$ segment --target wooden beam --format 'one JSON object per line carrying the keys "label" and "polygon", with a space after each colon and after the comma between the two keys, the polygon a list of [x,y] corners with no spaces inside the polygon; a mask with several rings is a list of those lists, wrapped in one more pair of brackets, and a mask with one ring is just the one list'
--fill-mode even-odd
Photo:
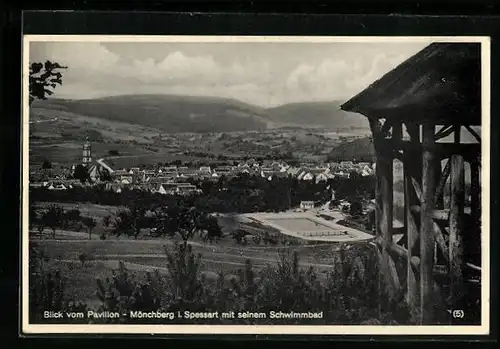
{"label": "wooden beam", "polygon": [[401,139],[402,141],[402,123],[400,122],[394,122],[392,126],[393,131],[392,135],[392,139],[400,141]]}
{"label": "wooden beam", "polygon": [[451,199],[449,225],[449,234],[450,288],[450,298],[454,306],[458,306],[461,300],[463,291],[463,272],[464,268],[463,249],[463,227],[465,190],[464,162],[463,157],[459,155],[453,155],[451,158],[451,171],[450,175],[451,189]]}
{"label": "wooden beam", "polygon": [[[436,184],[440,183],[441,178],[442,174],[442,168],[441,159],[440,157],[436,157],[435,161],[434,170],[434,174],[435,178],[434,181]],[[439,209],[443,207],[444,205],[443,197],[435,195],[434,200],[435,204],[435,208]],[[437,193],[437,190],[434,192]]]}
{"label": "wooden beam", "polygon": [[451,126],[448,125],[443,125],[436,134],[436,136],[437,136],[445,130]]}
{"label": "wooden beam", "polygon": [[437,132],[434,138],[436,141],[446,137],[448,136],[454,132],[454,126],[452,125],[450,126],[445,126]]}
{"label": "wooden beam", "polygon": [[393,153],[393,157],[398,160],[402,162],[404,162],[404,157],[403,153],[399,152],[401,151],[394,150]]}
{"label": "wooden beam", "polygon": [[435,164],[434,143],[434,136],[435,128],[433,123],[429,121],[423,125],[423,131],[422,135],[423,139],[422,168],[422,186],[420,226],[420,298],[421,296],[420,304],[421,324],[432,324],[434,321],[434,306],[433,277],[434,247],[435,237],[433,224],[434,222],[431,215],[435,207],[434,199],[435,189],[436,188],[434,168]]}
{"label": "wooden beam", "polygon": [[389,132],[391,128],[393,125],[393,121],[386,120],[382,126],[379,132],[379,134],[381,138],[385,138]]}
{"label": "wooden beam", "polygon": [[439,179],[439,183],[437,186],[435,198],[436,202],[442,202],[444,194],[444,190],[446,182],[449,176],[450,170],[450,161],[448,160],[443,170]]}
{"label": "wooden beam", "polygon": [[376,143],[380,138],[380,131],[382,127],[380,121],[377,119],[369,119],[370,128],[372,133],[374,143]]}
{"label": "wooden beam", "polygon": [[421,203],[422,194],[422,190],[420,184],[416,179],[412,177],[411,180],[413,187],[417,198]]}
{"label": "wooden beam", "polygon": [[459,144],[461,141],[461,125],[459,124],[457,124],[453,126],[454,132],[454,142],[455,144]]}
{"label": "wooden beam", "polygon": [[[435,209],[431,214],[432,218],[437,221],[449,221],[450,209]],[[415,213],[420,213],[421,210],[419,205],[412,205],[411,210]],[[464,208],[464,217],[466,217],[471,214],[470,209],[466,208]]]}
{"label": "wooden beam", "polygon": [[[399,245],[393,244],[389,246],[389,250],[392,255],[396,260],[400,260],[406,263],[410,263],[410,267],[414,270],[418,277],[418,273],[420,265],[420,258],[414,255],[409,261],[407,257],[409,252],[403,247]],[[448,275],[448,269],[446,266],[436,265],[433,268],[433,274]],[[470,263],[466,263],[466,266],[471,269],[478,271],[481,271],[481,268]],[[376,246],[381,246],[381,241],[376,241]]]}
{"label": "wooden beam", "polygon": [[466,266],[472,269],[477,271],[481,271],[482,270],[481,267],[475,265],[471,263],[466,263]]}
{"label": "wooden beam", "polygon": [[[449,220],[449,211],[448,209],[444,209],[440,210],[435,209],[430,213],[431,217],[435,220],[445,221]],[[421,207],[417,205],[413,205],[412,207],[411,205],[411,211],[415,213],[420,213],[421,211]]]}
{"label": "wooden beam", "polygon": [[420,135],[419,126],[417,123],[407,122],[405,125],[407,132],[410,137],[410,142],[411,142],[415,144],[420,144]]}
{"label": "wooden beam", "polygon": [[[461,154],[464,156],[472,156],[481,153],[481,144],[477,143],[433,143],[427,146],[434,148],[433,152],[435,157],[439,158],[445,158],[449,157],[454,154]],[[401,140],[399,141],[391,139],[387,139],[384,141],[388,142],[388,147],[396,150],[411,151],[419,151],[422,146],[421,144],[406,140]]]}
{"label": "wooden beam", "polygon": [[[446,241],[444,237],[443,230],[436,222],[433,222],[433,228],[435,241],[437,245],[441,250],[447,263],[449,262],[448,256],[449,254],[449,250],[447,246]],[[448,220],[449,214],[449,210],[433,210],[430,215],[433,220],[444,220]],[[416,213],[420,213],[421,211],[420,207],[415,205],[411,207],[412,212]]]}
{"label": "wooden beam", "polygon": [[468,125],[465,125],[465,127],[469,132],[470,133],[471,133],[478,142],[481,143],[481,138],[479,134]]}

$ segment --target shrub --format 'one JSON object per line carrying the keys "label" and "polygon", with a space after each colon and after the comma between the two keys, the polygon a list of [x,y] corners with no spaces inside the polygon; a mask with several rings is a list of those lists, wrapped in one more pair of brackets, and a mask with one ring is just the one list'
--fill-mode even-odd
{"label": "shrub", "polygon": [[[188,243],[182,241],[172,249],[166,249],[166,274],[157,270],[140,279],[128,271],[123,263],[105,280],[97,279],[97,296],[101,302],[98,311],[115,311],[121,314],[133,311],[203,312],[216,311],[222,312],[235,311],[269,312],[275,310],[301,312],[323,312],[323,319],[229,319],[176,319],[173,323],[292,324],[412,324],[411,317],[403,299],[389,300],[384,291],[379,289],[379,274],[377,258],[370,244],[361,244],[342,247],[334,254],[331,272],[326,275],[326,280],[322,280],[313,267],[301,268],[298,252],[283,248],[279,253],[277,265],[264,267],[260,272],[255,271],[249,259],[230,279],[222,270],[215,281],[206,280],[201,272],[202,262],[200,254],[196,254]],[[54,273],[34,284],[40,291],[41,300],[34,298],[37,303],[46,307],[62,307],[64,286],[59,273]],[[105,323],[127,322],[132,323],[164,323],[173,321],[152,318],[134,319],[121,317],[117,319],[98,320]],[[47,289],[52,292],[50,298]]]}
{"label": "shrub", "polygon": [[[54,319],[44,318],[44,311],[62,312],[87,311],[87,305],[83,302],[71,300],[67,300],[66,280],[62,275],[60,270],[56,268],[50,268],[48,264],[48,259],[44,252],[35,244],[30,244],[29,261],[29,323],[64,323],[68,321],[64,318]],[[75,321],[71,323],[86,322],[85,318]]]}
{"label": "shrub", "polygon": [[[128,314],[132,311],[156,311],[160,309],[160,302],[155,293],[162,288],[156,283],[154,288],[151,286],[152,278],[148,275],[146,282],[137,282],[131,277],[123,262],[120,262],[118,270],[113,272],[112,277],[104,280],[97,278],[97,289],[96,294],[101,303],[97,311],[103,311],[118,312],[121,314]],[[107,323],[113,323],[128,322],[126,317],[103,319],[102,322]],[[152,322],[148,319],[134,319],[134,322]]]}

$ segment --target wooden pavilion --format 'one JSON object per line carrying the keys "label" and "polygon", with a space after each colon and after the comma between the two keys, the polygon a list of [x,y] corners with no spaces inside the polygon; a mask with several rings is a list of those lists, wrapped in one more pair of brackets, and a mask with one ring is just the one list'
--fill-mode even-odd
{"label": "wooden pavilion", "polygon": [[[464,303],[474,288],[480,290],[481,252],[481,204],[480,197],[481,141],[479,129],[481,125],[481,47],[479,43],[435,43],[428,46],[398,66],[340,107],[346,111],[361,113],[367,117],[371,128],[376,155],[376,242],[382,281],[391,297],[403,295],[420,324],[434,324],[437,320],[437,304],[441,304],[458,318],[465,317],[463,313],[452,311],[464,309]],[[394,161],[400,161],[403,165],[404,197],[404,227],[398,232],[403,234],[401,239],[393,239],[397,229],[393,227],[394,197]]]}

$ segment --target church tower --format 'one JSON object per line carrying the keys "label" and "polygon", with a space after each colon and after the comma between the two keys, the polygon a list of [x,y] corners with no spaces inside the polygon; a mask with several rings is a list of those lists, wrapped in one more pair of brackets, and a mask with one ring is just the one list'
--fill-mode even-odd
{"label": "church tower", "polygon": [[84,167],[89,167],[91,163],[92,158],[91,157],[91,145],[89,141],[88,142],[88,137],[87,137],[83,147],[83,151],[82,164]]}

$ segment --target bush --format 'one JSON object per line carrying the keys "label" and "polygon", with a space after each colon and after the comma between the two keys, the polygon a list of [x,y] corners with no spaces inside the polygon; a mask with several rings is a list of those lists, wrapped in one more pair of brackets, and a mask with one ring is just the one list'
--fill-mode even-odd
{"label": "bush", "polygon": [[[159,300],[154,293],[154,289],[147,281],[142,283],[135,281],[130,275],[123,262],[120,262],[118,270],[113,272],[112,277],[104,280],[96,279],[97,283],[97,288],[96,295],[101,302],[101,305],[97,311],[106,311],[124,313],[128,314],[132,311],[156,311],[160,309],[160,304]],[[104,319],[101,321],[107,323],[122,323],[127,321],[125,317]],[[149,274],[148,278],[152,280]],[[151,322],[146,319],[145,322]]]}
{"label": "bush", "polygon": [[121,153],[117,150],[111,149],[113,150],[109,150],[108,153],[109,156],[119,156],[120,154]]}
{"label": "bush", "polygon": [[50,161],[48,160],[44,160],[42,164],[42,169],[51,169],[52,167],[52,165]]}
{"label": "bush", "polygon": [[[56,319],[44,318],[44,311],[81,312],[87,311],[87,306],[84,302],[71,300],[67,299],[66,281],[59,269],[50,268],[48,264],[48,259],[43,251],[35,244],[30,244],[29,261],[29,322],[34,324],[45,323],[64,323],[68,321],[63,318]],[[79,319],[71,323],[85,323],[86,319]]]}
{"label": "bush", "polygon": [[[194,312],[230,312],[246,311],[267,313],[271,311],[323,312],[323,319],[226,319],[185,319],[165,320],[152,318],[132,319],[128,317],[100,320],[105,323],[167,323],[290,324],[412,324],[411,317],[403,299],[389,300],[384,291],[379,289],[379,274],[377,258],[371,245],[365,244],[342,248],[334,254],[332,270],[323,281],[312,267],[304,269],[300,267],[299,253],[286,248],[279,252],[278,263],[274,266],[269,265],[257,273],[249,260],[230,278],[220,271],[216,281],[206,280],[201,271],[202,262],[201,255],[194,252],[191,246],[183,241],[170,250],[166,249],[166,271],[164,275],[157,270],[140,279],[127,270],[124,263],[120,262],[118,270],[112,272],[112,276],[103,280],[97,279],[97,296],[101,303],[97,311],[115,311],[123,314],[131,311]],[[30,300],[44,307],[63,307],[64,284],[58,274],[49,274],[40,282],[32,284],[39,289],[37,296]],[[41,311],[40,307],[33,309]]]}
{"label": "bush", "polygon": [[[166,250],[166,276],[157,272],[147,275],[143,281],[138,281],[132,278],[122,262],[118,271],[104,283],[98,280],[98,294],[102,304],[102,309],[113,311],[147,310],[178,311],[217,311],[222,312],[235,311],[268,312],[272,310],[303,312],[323,312],[324,319],[295,319],[280,320],[272,319],[201,319],[189,320],[177,319],[175,323],[217,323],[248,324],[305,324],[358,324],[362,323],[401,324],[410,323],[409,313],[402,302],[389,302],[378,288],[378,270],[373,251],[367,246],[353,247],[349,249],[342,248],[337,254],[334,261],[335,268],[327,276],[326,282],[321,282],[314,268],[300,269],[298,253],[283,249],[279,254],[279,260],[276,266],[267,266],[259,272],[254,271],[251,262],[247,259],[244,268],[238,270],[234,276],[229,278],[221,271],[215,284],[206,281],[201,273],[201,256],[193,252],[190,244],[180,243],[172,250]],[[162,323],[161,319],[137,320],[128,320],[134,322]]]}

